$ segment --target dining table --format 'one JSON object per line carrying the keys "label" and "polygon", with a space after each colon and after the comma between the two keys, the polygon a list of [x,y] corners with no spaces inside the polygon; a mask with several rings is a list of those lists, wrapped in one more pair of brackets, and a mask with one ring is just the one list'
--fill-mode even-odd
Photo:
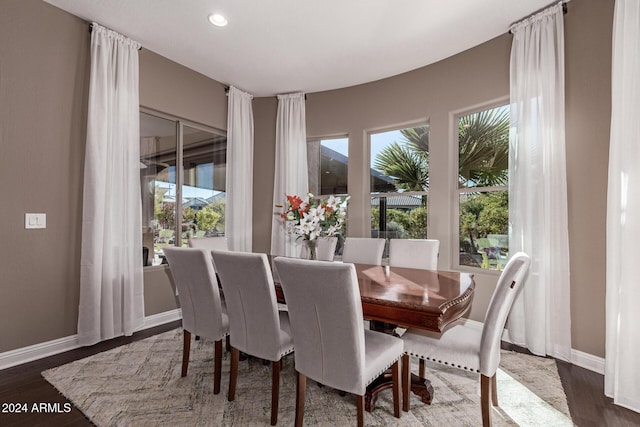
{"label": "dining table", "polygon": [[[446,326],[460,318],[468,311],[472,303],[475,287],[475,282],[472,274],[464,272],[405,268],[381,265],[354,264],[356,270],[362,304],[364,319],[369,320],[372,329],[394,334],[396,327],[409,328],[417,328],[440,333],[444,331]],[[365,397],[365,410],[369,411],[373,410],[379,392],[391,386],[390,374],[383,374],[368,387]],[[412,374],[411,379],[411,391],[419,396],[424,403],[431,404],[434,392],[429,380]],[[277,282],[277,272],[273,272],[276,285],[276,294],[279,302],[286,303],[282,289]]]}

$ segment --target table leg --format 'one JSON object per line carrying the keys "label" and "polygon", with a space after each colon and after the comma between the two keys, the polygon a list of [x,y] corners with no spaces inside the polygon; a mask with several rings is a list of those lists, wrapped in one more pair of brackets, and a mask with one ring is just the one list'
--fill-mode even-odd
{"label": "table leg", "polygon": [[[378,395],[381,391],[392,387],[392,375],[390,370],[388,370],[370,384],[367,388],[365,395],[365,410],[368,412],[372,412],[375,407]],[[431,404],[434,394],[434,390],[429,380],[421,378],[417,375],[411,373],[411,390],[415,395],[419,396],[422,402],[426,404]]]}
{"label": "table leg", "polygon": [[[365,411],[370,412],[374,410],[379,392],[392,387],[392,374],[390,369],[389,369],[369,385],[365,394]],[[415,394],[420,397],[422,402],[426,404],[431,404],[434,394],[434,390],[429,380],[421,377],[412,373],[411,376],[411,391]],[[370,328],[373,330],[394,334],[395,326],[387,323],[375,321],[370,321]]]}

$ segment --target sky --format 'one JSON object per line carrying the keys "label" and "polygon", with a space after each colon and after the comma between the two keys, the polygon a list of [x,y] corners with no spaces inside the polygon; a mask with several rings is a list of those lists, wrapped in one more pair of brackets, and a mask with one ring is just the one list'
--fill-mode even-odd
{"label": "sky", "polygon": [[[399,130],[394,130],[385,132],[371,134],[371,155],[370,166],[373,167],[373,163],[376,155],[390,143],[403,140],[403,136]],[[337,138],[335,139],[329,139],[321,140],[321,144],[348,157],[347,149],[348,138]]]}
{"label": "sky", "polygon": [[[371,134],[371,167],[373,167],[373,162],[377,153],[386,147],[390,143],[396,141],[400,141],[404,138],[399,130],[395,130],[386,132]],[[197,197],[205,199],[209,198],[216,194],[220,193],[219,191],[189,186],[183,186],[183,199],[188,199]],[[348,138],[337,138],[321,140],[321,144],[348,157]],[[175,196],[176,192],[175,188],[175,184],[166,182],[156,181],[156,186],[160,188],[164,188],[168,189],[167,196]],[[212,174],[211,170],[203,170],[198,172],[204,174]],[[202,182],[206,182],[205,176],[201,176]]]}

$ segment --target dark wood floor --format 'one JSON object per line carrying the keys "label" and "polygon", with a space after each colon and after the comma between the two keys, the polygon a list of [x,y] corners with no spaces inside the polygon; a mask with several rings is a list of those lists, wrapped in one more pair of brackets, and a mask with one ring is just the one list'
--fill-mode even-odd
{"label": "dark wood floor", "polygon": [[[16,426],[92,426],[91,422],[66,399],[61,395],[40,375],[41,371],[104,351],[178,327],[181,322],[174,322],[136,333],[131,337],[121,337],[92,346],[74,350],[4,370],[0,370],[0,427]],[[614,405],[610,399],[604,396],[604,377],[591,371],[557,360],[558,370],[567,398],[574,425],[582,427],[623,426],[640,426],[640,414]],[[1,412],[8,409],[11,403],[27,404],[28,412],[19,414]],[[49,404],[48,413],[38,413],[33,411],[33,403],[58,404],[58,408]],[[527,351],[505,343],[504,348],[525,352]],[[71,408],[68,413],[65,408]]]}

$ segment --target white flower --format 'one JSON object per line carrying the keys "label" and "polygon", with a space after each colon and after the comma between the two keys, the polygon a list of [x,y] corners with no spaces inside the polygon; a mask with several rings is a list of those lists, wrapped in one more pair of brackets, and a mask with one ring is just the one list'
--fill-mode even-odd
{"label": "white flower", "polygon": [[[314,240],[321,236],[330,236],[334,235],[340,231],[345,220],[346,212],[346,203],[349,197],[344,199],[334,196],[330,196],[326,201],[317,201],[312,194],[308,194],[306,201],[296,196],[287,196],[289,207],[283,216],[287,224],[287,232],[308,240]],[[292,208],[292,200],[298,200],[300,204],[295,211]],[[302,216],[298,216],[298,212],[302,212]]]}

